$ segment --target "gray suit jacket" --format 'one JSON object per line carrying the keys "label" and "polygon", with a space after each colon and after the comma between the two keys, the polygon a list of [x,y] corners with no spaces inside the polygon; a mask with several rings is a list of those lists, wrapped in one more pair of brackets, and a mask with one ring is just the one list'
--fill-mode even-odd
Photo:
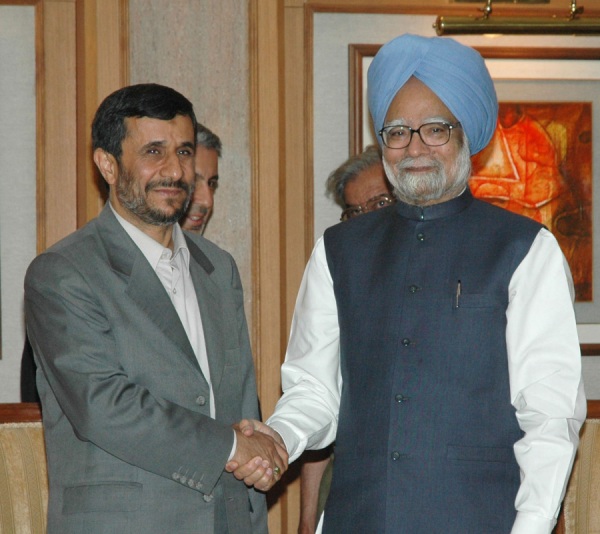
{"label": "gray suit jacket", "polygon": [[245,417],[259,417],[255,376],[243,306],[242,286],[232,256],[199,236],[186,236],[191,255],[190,268],[200,307],[215,398],[216,420],[209,416],[210,390],[172,303],[149,263],[106,206],[99,217],[37,257],[28,269],[25,281],[26,316],[28,332],[39,368],[38,386],[42,403],[50,483],[48,534],[145,533],[263,533],[267,531],[265,498],[223,471],[233,444],[231,424]]}

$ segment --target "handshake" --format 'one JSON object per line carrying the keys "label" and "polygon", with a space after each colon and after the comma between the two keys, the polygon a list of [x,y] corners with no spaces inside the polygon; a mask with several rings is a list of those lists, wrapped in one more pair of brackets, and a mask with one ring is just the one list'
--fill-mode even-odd
{"label": "handshake", "polygon": [[276,483],[287,469],[289,456],[285,445],[279,433],[260,421],[246,419],[233,426],[236,436],[237,444],[234,456],[226,465],[225,470],[232,473],[239,480],[243,480],[247,486],[253,486],[260,491],[267,491]]}

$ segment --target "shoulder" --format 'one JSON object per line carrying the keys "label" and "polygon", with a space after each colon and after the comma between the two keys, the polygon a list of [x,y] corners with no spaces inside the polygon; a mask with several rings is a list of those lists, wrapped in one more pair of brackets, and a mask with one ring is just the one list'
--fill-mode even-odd
{"label": "shoulder", "polygon": [[535,237],[544,228],[544,225],[526,216],[512,212],[484,201],[475,198],[472,204],[472,211],[480,215],[475,219],[478,221],[479,228],[498,237],[504,235],[506,239],[517,241],[525,240],[530,243]]}
{"label": "shoulder", "polygon": [[191,256],[207,273],[212,274],[229,273],[238,271],[236,263],[232,255],[221,247],[205,238],[196,234],[184,231],[186,239]]}
{"label": "shoulder", "polygon": [[27,272],[34,272],[38,269],[47,270],[51,269],[55,266],[62,269],[69,265],[75,266],[79,264],[92,263],[97,259],[98,253],[98,243],[93,230],[94,224],[94,220],[82,228],[72,233],[60,240],[38,255],[31,263]]}
{"label": "shoulder", "polygon": [[194,245],[212,261],[233,261],[232,255],[227,251],[215,243],[202,236],[190,232],[184,231],[184,235],[185,235],[189,246],[190,242]]}
{"label": "shoulder", "polygon": [[539,231],[543,226],[542,224],[530,218],[525,216],[494,205],[486,201],[474,198],[472,205],[472,209],[484,213],[489,219],[497,221],[501,223],[519,225],[535,228]]}

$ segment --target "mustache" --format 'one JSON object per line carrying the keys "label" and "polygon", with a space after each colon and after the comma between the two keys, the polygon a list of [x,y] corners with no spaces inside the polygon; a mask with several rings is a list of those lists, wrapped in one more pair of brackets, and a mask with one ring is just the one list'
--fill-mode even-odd
{"label": "mustache", "polygon": [[440,162],[434,159],[422,157],[418,158],[407,157],[402,160],[395,165],[398,170],[404,170],[409,169],[415,167],[432,167],[437,170],[441,170],[442,166]]}
{"label": "mustache", "polygon": [[192,186],[180,180],[176,180],[168,178],[163,179],[148,183],[145,188],[145,192],[147,193],[154,189],[161,188],[163,187],[180,189],[189,194],[192,190]]}

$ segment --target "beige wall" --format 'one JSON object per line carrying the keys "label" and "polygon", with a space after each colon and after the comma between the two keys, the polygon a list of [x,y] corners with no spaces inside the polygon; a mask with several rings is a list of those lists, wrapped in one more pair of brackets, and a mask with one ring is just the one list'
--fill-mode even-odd
{"label": "beige wall", "polygon": [[185,95],[193,102],[198,119],[220,136],[223,144],[223,155],[219,165],[219,187],[216,194],[214,214],[206,230],[205,236],[232,253],[239,267],[245,292],[247,317],[251,323],[251,230],[250,189],[251,183],[249,122],[248,23],[248,8],[246,3],[238,0],[129,0],[130,37],[130,83],[155,82],[171,86]]}

